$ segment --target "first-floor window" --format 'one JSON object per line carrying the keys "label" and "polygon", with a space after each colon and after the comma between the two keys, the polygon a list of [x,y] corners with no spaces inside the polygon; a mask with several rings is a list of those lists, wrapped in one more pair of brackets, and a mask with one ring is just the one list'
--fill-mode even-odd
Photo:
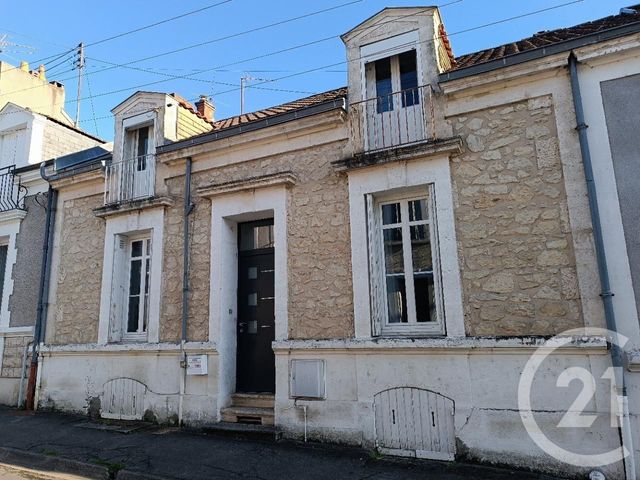
{"label": "first-floor window", "polygon": [[369,212],[372,301],[375,333],[386,335],[413,335],[444,334],[440,280],[433,188],[426,186],[418,189],[369,196]]}
{"label": "first-floor window", "polygon": [[127,295],[127,305],[125,319],[125,339],[136,340],[142,340],[146,338],[148,320],[151,248],[151,240],[148,236],[147,237],[129,239],[127,252],[128,284],[126,289]]}

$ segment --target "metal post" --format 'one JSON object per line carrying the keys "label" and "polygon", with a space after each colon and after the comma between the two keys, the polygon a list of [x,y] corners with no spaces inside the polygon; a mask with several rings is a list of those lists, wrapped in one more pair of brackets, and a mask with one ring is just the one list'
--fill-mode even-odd
{"label": "metal post", "polygon": [[78,54],[79,56],[77,65],[78,71],[77,96],[76,107],[75,126],[78,127],[79,125],[80,110],[81,96],[82,78],[83,70],[85,65],[84,52],[84,45],[82,41],[78,47]]}

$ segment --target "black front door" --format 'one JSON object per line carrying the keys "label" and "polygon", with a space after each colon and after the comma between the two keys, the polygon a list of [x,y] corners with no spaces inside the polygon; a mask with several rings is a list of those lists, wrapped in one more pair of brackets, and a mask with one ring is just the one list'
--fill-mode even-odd
{"label": "black front door", "polygon": [[239,224],[238,287],[237,348],[236,392],[275,392],[275,358],[271,343],[275,339],[274,290],[274,258],[273,219]]}

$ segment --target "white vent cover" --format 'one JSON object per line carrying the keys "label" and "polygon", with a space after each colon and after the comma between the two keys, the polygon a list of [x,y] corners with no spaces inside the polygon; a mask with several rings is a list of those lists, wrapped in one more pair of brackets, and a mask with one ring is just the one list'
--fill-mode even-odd
{"label": "white vent cover", "polygon": [[325,365],[324,360],[314,359],[296,359],[291,360],[290,371],[290,397],[292,398],[324,399],[325,395]]}

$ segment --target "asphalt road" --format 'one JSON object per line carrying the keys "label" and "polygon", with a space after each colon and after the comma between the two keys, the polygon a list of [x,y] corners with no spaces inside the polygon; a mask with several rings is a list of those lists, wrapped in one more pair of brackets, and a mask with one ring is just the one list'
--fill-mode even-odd
{"label": "asphalt road", "polygon": [[[247,440],[158,427],[125,434],[87,428],[87,418],[50,413],[32,413],[0,408],[0,447],[29,452],[58,462],[68,459],[106,467],[113,473],[126,470],[175,479],[204,480],[258,479],[263,480],[295,479],[316,480],[414,480],[552,480],[542,475],[466,464],[423,461],[392,461],[372,455],[365,450],[283,442]],[[30,478],[9,471],[10,479]]]}

